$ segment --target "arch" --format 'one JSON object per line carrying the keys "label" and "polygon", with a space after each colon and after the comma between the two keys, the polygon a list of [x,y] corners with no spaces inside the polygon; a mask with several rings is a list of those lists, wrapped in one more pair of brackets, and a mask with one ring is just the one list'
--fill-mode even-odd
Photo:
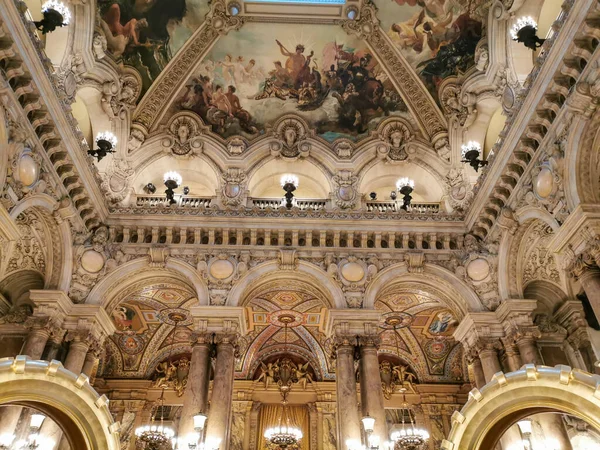
{"label": "arch", "polygon": [[73,116],[77,122],[79,128],[83,134],[85,140],[90,148],[93,148],[94,144],[94,137],[91,118],[87,105],[78,93],[75,97],[75,101],[71,105],[72,112]]}
{"label": "arch", "polygon": [[600,203],[600,175],[598,167],[600,167],[600,156],[597,150],[600,143],[600,112],[597,112],[588,123],[582,120],[574,124],[574,130],[569,136],[567,142],[567,149],[565,153],[565,190],[571,211],[581,203]]}
{"label": "arch", "polygon": [[130,285],[146,279],[150,280],[154,277],[167,275],[176,277],[180,281],[190,285],[195,291],[198,301],[198,305],[209,305],[209,299],[208,288],[194,267],[183,261],[173,258],[168,258],[163,268],[156,268],[152,266],[150,258],[142,258],[130,261],[120,266],[114,271],[97,283],[90,292],[85,303],[103,305],[106,309],[118,294]]}
{"label": "arch", "polygon": [[0,361],[0,405],[14,404],[36,408],[53,419],[64,431],[72,449],[85,450],[118,450],[120,446],[118,434],[119,424],[114,422],[108,407],[108,400],[105,395],[101,396],[90,386],[88,377],[84,375],[77,376],[64,368],[60,362],[31,361],[27,356],[18,356],[14,358],[5,358]]}
{"label": "arch", "polygon": [[401,263],[389,267],[378,273],[366,291],[363,304],[363,308],[368,309],[373,309],[377,298],[380,292],[391,283],[410,282],[422,283],[424,291],[429,287],[437,291],[442,288],[448,290],[448,298],[453,299],[453,305],[456,312],[463,316],[470,312],[484,311],[486,308],[482,304],[475,292],[470,289],[465,282],[446,269],[433,264],[425,263],[423,273],[410,273],[406,263]]}
{"label": "arch", "polygon": [[182,177],[183,181],[182,185],[190,188],[190,194],[200,196],[214,196],[220,185],[218,174],[213,164],[207,162],[203,155],[190,159],[183,159],[174,157],[163,153],[158,158],[154,158],[149,160],[136,169],[136,175],[133,181],[132,186],[135,192],[139,194],[143,192],[144,187],[151,181],[157,188],[160,193],[164,182],[163,176],[165,172],[173,170],[179,173]]}
{"label": "arch", "polygon": [[17,307],[23,304],[30,304],[29,295],[29,290],[39,290],[43,289],[45,284],[43,275],[37,271],[25,269],[13,272],[0,281],[0,292],[10,303],[13,307]]}
{"label": "arch", "polygon": [[500,133],[504,128],[507,118],[502,107],[503,106],[498,106],[495,111],[493,111],[487,125],[487,128],[485,132],[485,136],[483,148],[483,156],[486,161],[488,157],[492,148],[497,141],[499,137]]}
{"label": "arch", "polygon": [[396,190],[396,183],[399,178],[406,176],[415,181],[415,188],[412,194],[411,194],[415,202],[440,202],[445,193],[443,187],[440,182],[439,175],[430,169],[419,165],[408,162],[402,162],[392,165],[382,160],[362,172],[359,183],[359,193],[365,193],[376,192],[378,198],[382,200],[389,199],[391,190]]}
{"label": "arch", "polygon": [[499,371],[481,390],[473,389],[469,395],[469,399],[463,408],[452,416],[452,427],[447,440],[442,441],[442,450],[486,450],[494,447],[494,445],[508,428],[522,418],[535,412],[561,411],[577,417],[600,430],[600,400],[597,389],[600,377],[578,370],[573,370],[567,366],[557,366],[553,368],[543,366],[525,365],[521,370],[505,374]]}
{"label": "arch", "polygon": [[556,285],[550,282],[542,280],[535,280],[530,282],[524,287],[523,298],[537,300],[538,304],[537,312],[552,315],[561,304],[567,299],[567,295]]}
{"label": "arch", "polygon": [[[543,235],[548,235],[547,231],[551,230],[553,234],[560,226],[553,217],[546,211],[536,207],[525,207],[516,212],[515,216],[520,224],[518,229],[513,233],[507,230],[501,240],[499,249],[498,266],[498,284],[500,297],[504,299],[511,298],[524,298],[524,289],[526,284],[535,280],[544,280],[551,281],[559,291],[567,291],[567,286],[564,272],[558,268],[556,258],[550,251],[541,256],[547,261],[542,265],[538,264],[545,271],[534,270],[536,261],[530,259],[533,251],[545,242]],[[545,226],[548,230],[541,232]]]}
{"label": "arch", "polygon": [[332,308],[347,308],[345,297],[340,287],[323,271],[315,265],[302,261],[298,261],[297,270],[293,271],[283,271],[279,269],[279,263],[275,261],[269,261],[258,266],[252,269],[245,274],[230,291],[227,302],[227,306],[241,306],[255,289],[262,284],[274,280],[299,280],[311,284],[323,293],[325,298]]}
{"label": "arch", "polygon": [[259,198],[282,197],[283,193],[280,183],[281,176],[288,173],[295,174],[299,179],[299,185],[294,195],[299,198],[328,198],[331,191],[333,190],[330,181],[331,177],[322,166],[311,160],[303,159],[292,161],[285,160],[281,158],[268,159],[264,164],[255,167],[249,177],[248,186],[249,196]]}

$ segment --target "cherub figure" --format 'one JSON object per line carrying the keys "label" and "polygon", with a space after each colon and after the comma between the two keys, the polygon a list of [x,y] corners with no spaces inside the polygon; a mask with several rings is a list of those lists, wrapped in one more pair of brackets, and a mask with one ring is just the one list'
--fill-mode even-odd
{"label": "cherub figure", "polygon": [[297,383],[301,385],[303,390],[305,390],[307,382],[313,383],[312,377],[308,371],[308,367],[309,363],[308,362],[303,365],[299,364],[294,368],[294,376],[297,380]]}

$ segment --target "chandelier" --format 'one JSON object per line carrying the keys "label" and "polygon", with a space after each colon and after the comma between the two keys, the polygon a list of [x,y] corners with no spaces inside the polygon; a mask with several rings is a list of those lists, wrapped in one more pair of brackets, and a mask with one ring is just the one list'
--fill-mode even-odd
{"label": "chandelier", "polygon": [[[265,431],[264,436],[269,443],[282,449],[290,447],[297,447],[298,442],[302,439],[303,435],[301,430],[291,425],[289,415],[287,411],[287,397],[292,385],[292,381],[291,360],[284,358],[282,362],[289,361],[290,365],[280,367],[280,377],[278,384],[282,398],[282,413],[277,426],[269,428]],[[287,349],[287,331],[288,325],[296,320],[294,316],[290,315],[281,315],[278,320],[284,323],[284,353]]]}
{"label": "chandelier", "polygon": [[[165,386],[163,385],[156,407],[151,416],[150,424],[144,425],[135,429],[136,441],[136,448],[143,450],[161,450],[172,443],[176,441],[175,432],[172,428],[164,424],[164,398]],[[175,323],[171,339],[171,346],[167,359],[170,360],[174,346],[174,341],[178,324],[187,318],[182,314],[176,313],[172,313],[167,316],[171,321]],[[160,408],[160,421],[158,425],[155,423],[156,415]]]}
{"label": "chandelier", "polygon": [[[401,410],[402,418],[401,428],[395,431],[391,435],[391,440],[396,442],[396,447],[403,450],[418,450],[422,448],[429,438],[429,434],[425,429],[417,428],[414,421],[414,414],[406,401],[404,399]],[[408,423],[404,420],[407,415],[408,417]]]}

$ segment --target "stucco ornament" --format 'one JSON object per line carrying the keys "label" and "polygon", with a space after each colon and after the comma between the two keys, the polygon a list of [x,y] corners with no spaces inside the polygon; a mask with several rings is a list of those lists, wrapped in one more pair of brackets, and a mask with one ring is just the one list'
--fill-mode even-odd
{"label": "stucco ornament", "polygon": [[107,261],[110,257],[107,246],[109,241],[109,229],[105,226],[100,226],[80,244],[74,247],[75,264],[69,293],[69,297],[76,303],[84,302],[91,290],[96,284],[107,272]]}
{"label": "stucco ornament", "polygon": [[566,219],[569,213],[565,196],[563,172],[564,172],[564,152],[563,150],[564,142],[559,140],[545,149],[540,161],[532,170],[530,176],[524,184],[517,205],[519,207],[527,205],[538,206],[547,210],[560,224]]}
{"label": "stucco ornament", "polygon": [[351,208],[355,207],[358,198],[357,187],[358,178],[351,173],[353,172],[346,170],[341,170],[332,179],[335,186],[335,201],[336,205],[343,209]]}
{"label": "stucco ornament", "polygon": [[229,168],[226,172],[222,174],[221,193],[221,202],[223,205],[234,206],[238,206],[245,201],[247,176],[241,168]]}
{"label": "stucco ornament", "polygon": [[239,137],[234,137],[228,141],[227,146],[228,152],[232,155],[239,155],[243,153],[246,149],[247,148],[247,144],[245,140]]}
{"label": "stucco ornament", "polygon": [[392,162],[399,161],[403,161],[409,158],[409,154],[415,151],[409,148],[409,144],[414,140],[414,135],[409,124],[399,120],[393,120],[388,123],[380,130],[380,135],[385,145],[380,145],[377,149],[380,156],[385,157]]}
{"label": "stucco ornament", "polygon": [[135,108],[137,100],[141,92],[142,81],[137,71],[129,68],[125,68],[118,82],[112,81],[105,82],[102,88],[102,93],[101,106],[110,118],[126,118],[126,112],[131,111]]}
{"label": "stucco ornament", "polygon": [[348,306],[352,308],[358,308],[362,307],[362,301],[366,288],[380,268],[376,257],[372,257],[367,260],[361,259],[352,255],[342,259],[338,263],[336,267],[333,262],[333,258],[326,256],[324,261],[328,273],[341,287],[345,295]]}
{"label": "stucco ornament", "polygon": [[253,264],[251,256],[248,252],[243,252],[239,255],[223,252],[209,257],[203,254],[198,256],[197,270],[207,282],[208,286],[210,301],[211,305],[224,305],[228,297],[230,291],[235,282],[248,271]]}
{"label": "stucco ornament", "polygon": [[497,248],[497,244],[493,242],[483,245],[473,234],[467,234],[464,238],[463,250],[457,253],[457,263],[454,270],[457,275],[471,285],[486,307],[491,310],[495,310],[499,303],[499,298],[497,282],[497,267],[498,261]]}
{"label": "stucco ornament", "polygon": [[286,158],[295,159],[299,157],[308,157],[311,147],[310,143],[306,141],[308,127],[306,123],[299,118],[287,116],[278,121],[275,125],[273,135],[277,140],[270,143],[271,153],[275,156],[280,156]]}
{"label": "stucco ornament", "polygon": [[117,204],[124,200],[129,193],[129,184],[135,175],[135,171],[129,165],[125,159],[113,158],[112,159],[106,171],[102,176],[103,180],[100,187],[108,201],[112,204]]}
{"label": "stucco ornament", "polygon": [[131,130],[131,132],[128,141],[128,152],[133,153],[139,149],[145,140],[145,134],[140,130],[135,128]]}
{"label": "stucco ornament", "polygon": [[203,146],[199,136],[203,132],[203,128],[197,118],[188,113],[181,113],[172,117],[168,125],[167,136],[160,142],[164,147],[169,149],[175,156],[186,156],[190,157],[199,153]]}
{"label": "stucco ornament", "polygon": [[340,159],[351,159],[354,149],[353,142],[347,139],[341,138],[343,139],[337,139],[334,145],[334,151]]}
{"label": "stucco ornament", "polygon": [[474,195],[472,187],[467,178],[462,167],[452,167],[449,171],[445,178],[446,183],[445,188],[449,201],[451,207],[459,211],[464,211],[472,202]]}
{"label": "stucco ornament", "polygon": [[59,88],[64,95],[64,99],[69,103],[74,102],[78,86],[83,82],[83,75],[86,71],[86,69],[82,53],[74,53],[66,56],[56,73]]}

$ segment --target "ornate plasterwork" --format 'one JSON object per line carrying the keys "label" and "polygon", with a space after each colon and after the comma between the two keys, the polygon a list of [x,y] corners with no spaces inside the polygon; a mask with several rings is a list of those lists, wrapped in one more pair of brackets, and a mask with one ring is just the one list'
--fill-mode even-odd
{"label": "ornate plasterwork", "polygon": [[229,168],[226,172],[222,174],[221,191],[221,204],[229,206],[238,206],[244,202],[246,197],[247,176],[241,168]]}
{"label": "ornate plasterwork", "polygon": [[530,282],[536,280],[542,280],[549,281],[560,286],[561,282],[559,271],[554,254],[548,250],[547,245],[553,236],[553,231],[551,227],[540,221],[535,221],[529,228],[522,240],[519,246],[519,263],[517,267],[517,273],[522,273],[521,286],[525,287]]}
{"label": "ornate plasterwork", "polygon": [[271,154],[275,156],[280,156],[289,159],[295,159],[299,157],[306,157],[310,154],[311,144],[307,141],[309,125],[299,117],[295,115],[287,115],[280,118],[275,124],[273,128],[273,135],[276,140],[270,143]]}
{"label": "ornate plasterwork", "polygon": [[342,170],[332,177],[332,181],[335,187],[335,201],[336,205],[343,209],[352,208],[356,206],[359,197],[358,190],[358,179],[350,170]]}
{"label": "ornate plasterwork", "polygon": [[410,154],[414,154],[415,149],[409,147],[415,137],[412,128],[408,122],[400,119],[392,119],[383,124],[380,128],[379,134],[384,143],[377,147],[378,154],[384,157],[391,162],[408,160]]}
{"label": "ornate plasterwork", "polygon": [[167,133],[165,137],[161,140],[161,145],[170,150],[174,156],[184,157],[192,157],[197,155],[202,151],[203,143],[199,136],[204,133],[206,129],[197,115],[185,112],[181,112],[171,117],[166,127]]}
{"label": "ornate plasterwork", "polygon": [[469,181],[466,175],[463,167],[452,167],[446,175],[445,179],[446,183],[445,187],[449,202],[452,208],[459,211],[466,211],[472,201],[474,196],[471,183]]}
{"label": "ornate plasterwork", "polygon": [[102,86],[102,92],[101,107],[109,118],[128,119],[127,113],[133,111],[141,91],[142,81],[138,72],[130,67],[123,67],[120,78],[116,81],[107,81]]}

